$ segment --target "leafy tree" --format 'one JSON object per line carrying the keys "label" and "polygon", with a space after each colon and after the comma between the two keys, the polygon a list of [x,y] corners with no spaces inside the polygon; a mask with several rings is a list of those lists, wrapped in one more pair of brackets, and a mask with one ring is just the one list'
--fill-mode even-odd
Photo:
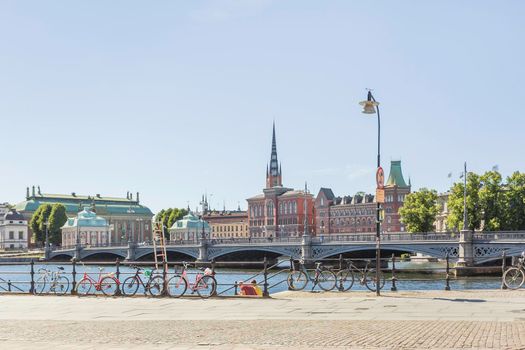
{"label": "leafy tree", "polygon": [[515,172],[508,177],[506,187],[503,192],[503,197],[505,208],[504,219],[500,229],[505,230],[525,230],[525,173]]}
{"label": "leafy tree", "polygon": [[61,229],[63,225],[67,222],[67,217],[66,210],[65,206],[59,203],[55,203],[52,207],[49,217],[49,239],[51,243],[57,244],[61,243],[62,236],[61,235]]}
{"label": "leafy tree", "polygon": [[183,218],[184,216],[188,214],[188,213],[187,209],[183,208],[179,209],[180,208],[174,208],[168,220],[168,227],[171,228],[175,222]]}
{"label": "leafy tree", "polygon": [[41,204],[34,213],[30,221],[29,225],[33,233],[33,236],[35,243],[43,243],[45,240],[45,231],[46,229],[45,224],[48,220],[53,207],[49,204]]}
{"label": "leafy tree", "polygon": [[188,213],[187,209],[181,208],[170,208],[166,209],[163,209],[157,213],[155,220],[163,222],[164,229],[163,229],[165,237],[169,240],[169,228],[178,220]]}
{"label": "leafy tree", "polygon": [[496,171],[488,171],[480,177],[481,183],[481,187],[479,191],[479,200],[482,211],[484,225],[483,226],[483,230],[492,231],[500,230],[504,224],[505,206],[504,194],[502,191],[502,177],[500,173]]}
{"label": "leafy tree", "polygon": [[401,220],[405,225],[409,233],[410,232],[429,232],[433,230],[436,217],[439,211],[439,208],[437,202],[437,191],[423,188],[418,191],[407,195],[402,208],[400,208],[399,212],[401,216]]}
{"label": "leafy tree", "polygon": [[[479,229],[480,228],[483,216],[479,198],[479,192],[482,185],[480,175],[471,172],[467,174],[467,228],[471,230]],[[447,220],[447,225],[448,227],[458,231],[463,228],[464,188],[463,182],[459,182],[452,186],[448,200],[448,204],[449,214]]]}

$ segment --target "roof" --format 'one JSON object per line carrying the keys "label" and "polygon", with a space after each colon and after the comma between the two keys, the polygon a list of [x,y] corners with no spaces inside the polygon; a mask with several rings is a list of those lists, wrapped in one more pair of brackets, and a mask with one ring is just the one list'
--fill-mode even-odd
{"label": "roof", "polygon": [[209,223],[199,218],[192,213],[190,212],[181,219],[176,221],[172,226],[170,229],[187,229],[192,228],[197,229],[201,229],[204,227],[205,231],[210,229]]}
{"label": "roof", "polygon": [[15,221],[26,220],[23,216],[23,215],[19,213],[14,209],[9,210],[4,216],[4,220]]}
{"label": "roof", "polygon": [[259,194],[257,195],[249,198],[246,200],[250,200],[261,199],[265,198],[264,194]]}
{"label": "roof", "polygon": [[333,192],[330,188],[321,188],[319,192],[319,193],[323,193],[325,197],[329,200],[333,200],[335,197],[334,193]]}
{"label": "roof", "polygon": [[39,206],[43,204],[54,204],[59,203],[64,205],[68,214],[74,214],[79,212],[83,205],[94,205],[96,213],[103,215],[116,215],[137,214],[139,215],[154,216],[150,209],[140,204],[136,201],[124,198],[104,197],[98,197],[71,195],[42,194],[40,195],[32,196],[25,201],[18,203],[15,207],[16,210],[22,212],[35,212]]}
{"label": "roof", "polygon": [[[283,197],[300,196],[304,196],[305,194],[306,193],[302,190],[290,190],[292,191],[288,191],[280,195],[279,197]],[[307,195],[311,196],[311,194],[307,193]]]}
{"label": "roof", "polygon": [[97,214],[87,208],[85,208],[77,214],[77,217],[68,219],[65,224],[62,228],[75,227],[102,227],[106,228],[108,225],[106,219],[96,215]]}
{"label": "roof", "polygon": [[401,161],[399,160],[397,161],[391,161],[391,164],[389,177],[385,185],[386,186],[408,187],[403,177],[401,166]]}

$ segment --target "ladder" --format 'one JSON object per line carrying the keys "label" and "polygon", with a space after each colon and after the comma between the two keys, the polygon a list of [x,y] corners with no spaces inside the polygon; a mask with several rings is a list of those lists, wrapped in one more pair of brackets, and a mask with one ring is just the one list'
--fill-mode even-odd
{"label": "ladder", "polygon": [[166,241],[163,230],[163,225],[162,221],[155,221],[153,229],[153,247],[155,266],[156,269],[159,270],[159,265],[162,266],[164,273],[166,273],[168,268],[167,263]]}

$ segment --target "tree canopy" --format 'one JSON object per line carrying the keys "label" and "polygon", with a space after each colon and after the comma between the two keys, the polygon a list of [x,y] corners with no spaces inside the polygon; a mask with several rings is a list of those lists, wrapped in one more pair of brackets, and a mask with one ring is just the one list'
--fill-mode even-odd
{"label": "tree canopy", "polygon": [[164,234],[166,238],[169,238],[169,229],[177,220],[182,219],[182,217],[188,214],[188,210],[184,208],[169,208],[167,209],[163,209],[156,214],[155,220],[163,222],[164,230]]}
{"label": "tree canopy", "polygon": [[411,193],[405,197],[405,201],[399,212],[401,216],[401,222],[405,225],[408,232],[428,232],[433,230],[436,217],[439,211],[439,208],[437,202],[437,191],[423,188],[418,191]]}
{"label": "tree canopy", "polygon": [[50,242],[56,244],[61,243],[61,228],[67,221],[66,209],[64,205],[57,203],[52,205],[48,204],[41,204],[34,213],[29,223],[29,225],[33,233],[33,238],[36,243],[45,243],[46,222],[48,226],[47,228]]}

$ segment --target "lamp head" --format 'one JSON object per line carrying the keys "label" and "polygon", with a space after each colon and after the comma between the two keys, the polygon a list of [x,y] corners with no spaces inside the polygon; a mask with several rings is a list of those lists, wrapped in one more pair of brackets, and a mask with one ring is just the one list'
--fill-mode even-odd
{"label": "lamp head", "polygon": [[362,113],[367,114],[375,114],[376,112],[376,106],[378,106],[380,104],[376,102],[371,100],[367,100],[365,101],[361,101],[360,104],[361,105],[363,106],[363,110]]}

